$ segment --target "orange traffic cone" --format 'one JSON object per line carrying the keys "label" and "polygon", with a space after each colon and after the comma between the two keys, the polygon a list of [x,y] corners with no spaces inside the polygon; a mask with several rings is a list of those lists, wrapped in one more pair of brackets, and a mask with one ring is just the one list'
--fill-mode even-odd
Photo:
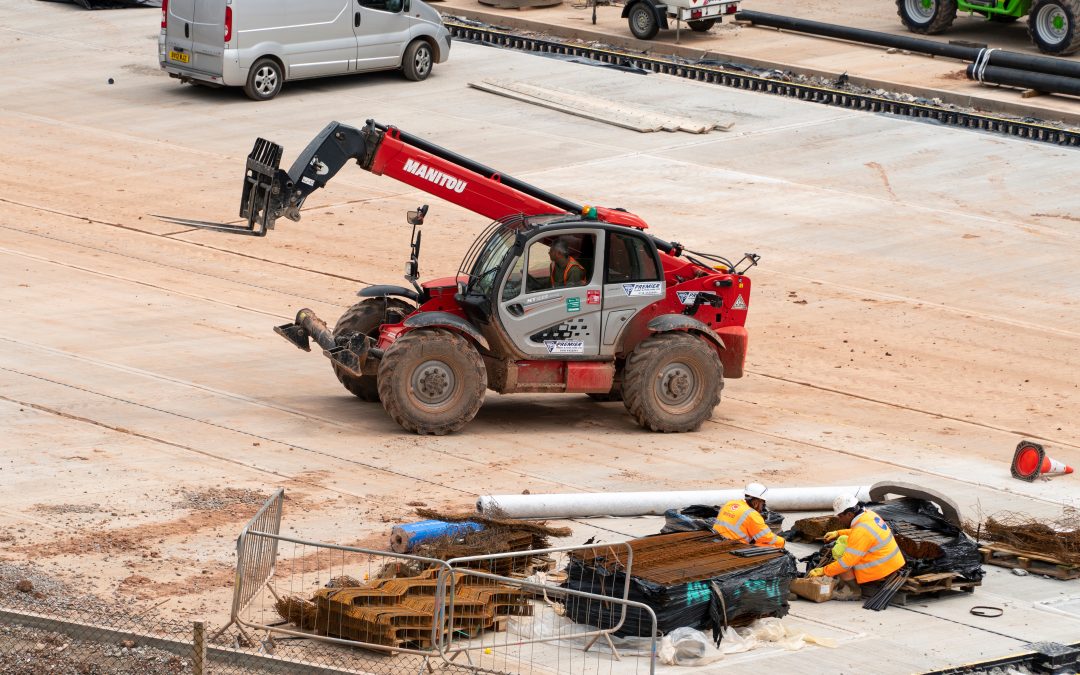
{"label": "orange traffic cone", "polygon": [[1069,466],[1046,455],[1044,448],[1040,445],[1030,441],[1021,441],[1016,448],[1012,462],[1011,469],[1013,477],[1025,481],[1032,482],[1042,475],[1073,474],[1073,469]]}

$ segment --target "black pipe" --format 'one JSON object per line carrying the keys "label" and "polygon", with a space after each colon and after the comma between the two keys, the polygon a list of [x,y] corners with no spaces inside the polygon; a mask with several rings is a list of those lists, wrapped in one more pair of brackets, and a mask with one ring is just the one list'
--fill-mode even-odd
{"label": "black pipe", "polygon": [[993,66],[986,66],[983,70],[981,79],[979,75],[975,64],[967,66],[966,72],[969,79],[990,83],[1035,90],[1046,93],[1065,94],[1075,96],[1080,96],[1080,78],[1066,77]]}
{"label": "black pipe", "polygon": [[[984,49],[950,44],[930,40],[842,26],[755,11],[739,11],[734,18],[764,26],[898,49],[972,62],[976,61]],[[996,49],[985,50],[989,65],[1080,79],[1080,62],[1055,58],[1030,55]]]}

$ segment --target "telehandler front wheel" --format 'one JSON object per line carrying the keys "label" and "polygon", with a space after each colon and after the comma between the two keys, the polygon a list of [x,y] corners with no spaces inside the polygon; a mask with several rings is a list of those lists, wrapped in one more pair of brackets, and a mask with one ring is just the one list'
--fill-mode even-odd
{"label": "telehandler front wheel", "polygon": [[419,434],[444,435],[458,430],[474,418],[482,404],[487,387],[487,373],[482,359],[476,348],[464,337],[443,329],[424,329],[409,332],[401,336],[386,350],[378,369],[378,391],[385,410],[401,427]]}
{"label": "telehandler front wheel", "polygon": [[951,25],[955,19],[957,12],[957,0],[896,0],[898,14],[902,22],[909,31],[920,34],[937,34],[945,32]]}
{"label": "telehandler front wheel", "polygon": [[[403,301],[391,298],[370,298],[352,306],[338,319],[333,331],[334,338],[349,334],[360,334],[377,340],[382,324],[392,324],[401,322],[405,316],[413,312],[414,308]],[[380,401],[376,376],[365,376],[357,377],[331,361],[336,377],[348,391],[364,401],[373,402]]]}
{"label": "telehandler front wheel", "polygon": [[710,415],[720,400],[720,393],[723,386],[723,368],[715,350],[701,338],[685,332],[659,333],[642,341],[627,359],[623,383],[624,405],[641,426],[657,432],[683,432],[697,430]]}

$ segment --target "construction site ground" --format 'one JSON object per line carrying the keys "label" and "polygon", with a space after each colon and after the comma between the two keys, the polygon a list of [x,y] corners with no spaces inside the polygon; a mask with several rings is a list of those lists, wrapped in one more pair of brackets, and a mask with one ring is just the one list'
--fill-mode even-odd
{"label": "construction site ground", "polygon": [[[652,75],[644,76],[460,43],[425,83],[406,82],[397,72],[290,84],[273,102],[252,103],[239,91],[183,86],[157,69],[158,9],[86,12],[74,5],[13,0],[0,7],[0,389],[0,566],[32,568],[119,607],[159,607],[178,619],[228,619],[236,534],[264,498],[281,486],[287,493],[283,534],[384,549],[393,523],[414,520],[413,506],[467,511],[481,494],[733,488],[753,479],[775,486],[866,484],[895,478],[948,493],[971,520],[1005,510],[1052,518],[1080,501],[1075,475],[1027,483],[1009,477],[1011,451],[1021,438],[1037,439],[1055,459],[1080,466],[1080,266],[1077,261],[1080,196],[1067,180],[1079,167],[1076,150],[770,97]],[[581,395],[490,395],[476,419],[459,434],[438,438],[405,434],[377,404],[362,403],[341,389],[322,355],[298,352],[270,330],[306,305],[328,319],[345,311],[365,283],[398,283],[409,248],[405,211],[430,202],[420,267],[425,278],[452,274],[486,220],[406,186],[350,167],[308,201],[302,222],[281,221],[267,239],[232,237],[163,223],[151,214],[224,221],[235,219],[245,157],[257,135],[285,145],[285,164],[331,119],[361,125],[368,117],[387,122],[576,201],[629,208],[645,218],[657,236],[738,259],[745,250],[761,254],[750,302],[747,376],[727,383],[722,404],[698,433],[659,436],[639,429],[620,403],[597,403]],[[1074,642],[1080,634],[1080,585],[991,568],[976,592],[871,614],[856,603],[793,604],[790,620],[810,632],[840,640],[839,648],[752,652],[725,661],[734,673],[767,666],[779,672],[914,672],[1021,651],[1028,641]],[[641,134],[480,92],[466,84],[486,76],[560,86],[647,108],[717,116],[735,122],[729,132]],[[619,540],[660,530],[660,518],[571,520],[572,542]],[[996,620],[968,614],[975,604],[1005,608]]]}

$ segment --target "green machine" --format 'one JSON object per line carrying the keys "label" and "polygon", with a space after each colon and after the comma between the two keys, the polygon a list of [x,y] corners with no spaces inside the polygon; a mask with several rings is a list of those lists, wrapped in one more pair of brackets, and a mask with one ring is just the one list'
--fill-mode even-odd
{"label": "green machine", "polygon": [[903,23],[910,31],[921,34],[939,34],[949,29],[959,11],[967,12],[995,23],[1011,23],[1027,15],[1029,37],[1041,52],[1056,55],[1068,55],[1080,50],[1080,29],[1077,24],[1080,19],[1080,0],[896,0],[899,15]]}

